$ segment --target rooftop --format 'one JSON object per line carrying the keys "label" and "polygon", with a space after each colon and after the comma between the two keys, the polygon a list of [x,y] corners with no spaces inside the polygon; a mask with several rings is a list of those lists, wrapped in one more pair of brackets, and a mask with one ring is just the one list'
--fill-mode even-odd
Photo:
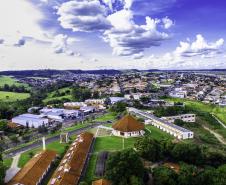
{"label": "rooftop", "polygon": [[114,124],[112,127],[113,127],[113,129],[123,132],[131,132],[144,130],[145,127],[143,123],[141,123],[136,119],[132,116],[131,115],[127,115],[125,116]]}

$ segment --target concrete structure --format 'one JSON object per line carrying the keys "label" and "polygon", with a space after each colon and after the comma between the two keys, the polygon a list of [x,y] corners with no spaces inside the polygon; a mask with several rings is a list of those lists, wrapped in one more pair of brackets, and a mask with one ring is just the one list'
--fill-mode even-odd
{"label": "concrete structure", "polygon": [[196,115],[194,114],[184,114],[180,115],[174,116],[164,117],[160,118],[163,119],[171,123],[175,123],[173,122],[177,119],[181,120],[185,122],[195,122],[196,120]]}
{"label": "concrete structure", "polygon": [[38,128],[40,126],[44,125],[48,125],[49,121],[48,119],[42,118],[42,116],[41,115],[27,114],[24,114],[20,115],[16,117],[12,118],[12,123],[14,123],[27,127],[25,126],[32,127]]}
{"label": "concrete structure", "polygon": [[172,123],[166,121],[157,117],[152,114],[146,112],[133,108],[128,108],[128,112],[136,114],[136,115],[146,119],[145,122],[145,124],[150,124],[162,130],[162,131],[166,132],[175,137],[179,139],[187,139],[192,138],[194,137],[194,133],[191,131],[182,127],[176,125]]}
{"label": "concrete structure", "polygon": [[16,175],[11,179],[7,185],[41,185],[43,181],[43,180],[49,171],[51,167],[51,166],[55,160],[56,156],[56,152],[47,150],[35,155]]}
{"label": "concrete structure", "polygon": [[125,137],[125,138],[132,137],[136,137],[143,136],[145,132],[144,131],[144,124],[141,123],[137,121],[134,117],[130,115],[127,115],[118,121],[112,126],[113,128],[112,134],[116,136]]}

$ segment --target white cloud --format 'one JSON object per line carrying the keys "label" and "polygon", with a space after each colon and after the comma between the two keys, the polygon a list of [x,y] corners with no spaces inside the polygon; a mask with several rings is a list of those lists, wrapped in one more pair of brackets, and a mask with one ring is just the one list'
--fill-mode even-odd
{"label": "white cloud", "polygon": [[101,3],[97,0],[73,0],[64,3],[58,8],[58,12],[57,13],[59,16],[58,20],[59,20],[62,27],[66,29],[70,29],[74,31],[80,31],[89,32],[105,30],[109,28],[111,24],[107,21],[106,16],[106,11],[104,6],[100,4]]}
{"label": "white cloud", "polygon": [[164,23],[164,28],[167,29],[171,28],[173,25],[173,21],[167,17],[166,17],[162,19],[163,25]]}
{"label": "white cloud", "polygon": [[207,57],[211,55],[212,56],[215,54],[221,53],[221,50],[224,43],[224,39],[220,39],[215,42],[209,44],[201,34],[197,34],[199,35],[196,35],[196,40],[193,42],[188,41],[186,42],[180,42],[180,46],[177,47],[174,53],[176,54],[174,55],[180,55],[184,57],[188,57],[197,56],[199,55],[203,57],[207,56]]}
{"label": "white cloud", "polygon": [[162,41],[171,38],[168,34],[164,32],[158,31],[158,26],[162,21],[158,19],[153,19],[150,17],[146,17],[146,24],[142,25],[137,25],[133,20],[133,11],[126,9],[122,10],[117,12],[109,16],[108,15],[108,20],[112,23],[113,28],[104,32],[104,39],[113,49],[113,54],[120,56],[131,56],[135,54],[135,58],[139,54],[144,52],[144,50],[153,46],[157,46],[161,45]]}
{"label": "white cloud", "polygon": [[45,40],[44,31],[39,27],[38,23],[43,17],[43,15],[34,7],[28,1],[24,0],[9,0],[2,2],[2,3],[0,7],[0,19],[1,25],[0,34],[0,38],[4,39],[5,38],[14,37],[14,35],[18,35],[19,34],[22,36],[35,38],[41,40]]}

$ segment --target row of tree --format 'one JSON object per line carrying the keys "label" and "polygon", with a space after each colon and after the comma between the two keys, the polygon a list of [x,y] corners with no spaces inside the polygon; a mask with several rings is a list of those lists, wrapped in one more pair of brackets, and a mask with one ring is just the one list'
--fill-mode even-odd
{"label": "row of tree", "polygon": [[145,159],[153,162],[157,162],[162,160],[179,161],[185,162],[190,164],[201,165],[201,166],[210,165],[216,167],[218,166],[226,163],[226,156],[222,153],[215,151],[214,152],[209,150],[208,148],[200,146],[195,144],[187,143],[171,143],[173,142],[167,140],[165,141],[159,141],[154,139],[150,137],[143,137],[136,142],[134,146],[135,146],[136,150],[141,157]]}
{"label": "row of tree", "polygon": [[28,93],[31,91],[29,89],[22,85],[18,85],[20,86],[14,84],[10,86],[11,85],[6,84],[2,87],[0,87],[0,91],[14,92],[23,93]]}

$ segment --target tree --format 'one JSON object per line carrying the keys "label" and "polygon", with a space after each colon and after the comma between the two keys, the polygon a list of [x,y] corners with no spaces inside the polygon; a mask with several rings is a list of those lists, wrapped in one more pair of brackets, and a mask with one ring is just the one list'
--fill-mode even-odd
{"label": "tree", "polygon": [[7,120],[0,120],[0,129],[1,131],[5,131],[7,128]]}
{"label": "tree", "polygon": [[162,166],[160,167],[155,168],[153,172],[153,176],[154,184],[157,185],[177,185],[177,174],[172,170],[167,167]]}
{"label": "tree", "polygon": [[157,161],[161,159],[162,157],[162,149],[160,144],[157,140],[153,139],[150,137],[144,137],[140,139],[134,144],[134,145],[139,155],[144,158],[151,161]]}
{"label": "tree", "polygon": [[180,171],[178,177],[178,185],[191,185],[195,184],[195,178],[197,174],[197,169],[196,167],[192,165],[188,165],[184,163],[180,165]]}
{"label": "tree", "polygon": [[124,112],[126,110],[127,104],[124,102],[119,102],[115,103],[111,108],[111,111],[115,112],[120,113]]}
{"label": "tree", "polygon": [[143,184],[140,178],[139,178],[135,176],[131,176],[130,181],[130,185],[143,185]]}
{"label": "tree", "polygon": [[126,149],[128,150],[125,150],[111,154],[107,161],[106,166],[106,171],[105,176],[106,174],[106,179],[110,180],[113,184],[114,185],[118,185],[122,184],[123,181],[125,183],[122,185],[124,185],[130,182],[130,179],[134,176],[141,180],[143,178],[144,172],[144,168],[141,160],[135,151],[131,149]]}
{"label": "tree", "polygon": [[3,163],[4,162],[0,161],[0,184],[4,184],[4,180],[5,176],[6,168]]}
{"label": "tree", "polygon": [[198,184],[205,185],[214,185],[214,179],[216,171],[215,168],[213,168],[209,167],[205,169],[198,174],[195,180],[195,184],[200,185]]}
{"label": "tree", "polygon": [[177,118],[174,122],[174,124],[178,125],[179,126],[184,126],[185,123],[187,123],[182,120],[178,119]]}
{"label": "tree", "polygon": [[226,184],[226,180],[225,176],[226,172],[226,164],[224,165],[223,165],[219,167],[218,168],[216,171],[214,178],[214,185],[224,185]]}
{"label": "tree", "polygon": [[171,154],[174,158],[175,160],[182,161],[193,164],[198,164],[202,163],[203,158],[203,154],[201,148],[197,145],[193,144],[179,143],[173,147]]}

